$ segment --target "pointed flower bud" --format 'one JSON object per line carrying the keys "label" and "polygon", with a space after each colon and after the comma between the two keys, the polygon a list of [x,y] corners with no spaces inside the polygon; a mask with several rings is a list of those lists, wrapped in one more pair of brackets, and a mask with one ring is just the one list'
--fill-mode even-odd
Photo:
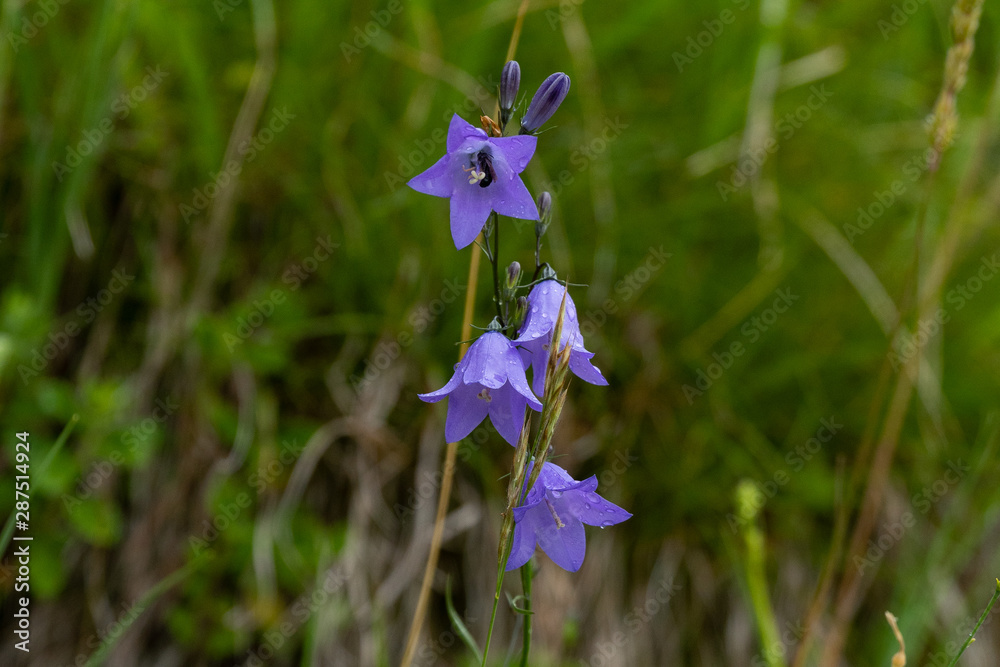
{"label": "pointed flower bud", "polygon": [[550,119],[567,95],[570,87],[570,78],[564,73],[559,72],[551,75],[544,81],[536,92],[521,122],[520,134],[533,134],[546,122]]}
{"label": "pointed flower bud", "polygon": [[537,204],[539,215],[539,220],[536,224],[536,236],[540,237],[544,235],[551,221],[552,213],[552,198],[550,193],[545,191],[538,197]]}
{"label": "pointed flower bud", "polygon": [[509,291],[514,289],[518,284],[521,274],[521,267],[518,261],[514,261],[507,267],[506,276],[506,289]]}
{"label": "pointed flower bud", "polygon": [[514,327],[519,330],[524,322],[528,307],[528,299],[524,296],[517,297],[512,323]]}
{"label": "pointed flower bud", "polygon": [[501,123],[505,125],[509,119],[518,92],[520,80],[520,68],[517,62],[512,60],[506,63],[502,71],[499,92],[499,104],[501,112]]}

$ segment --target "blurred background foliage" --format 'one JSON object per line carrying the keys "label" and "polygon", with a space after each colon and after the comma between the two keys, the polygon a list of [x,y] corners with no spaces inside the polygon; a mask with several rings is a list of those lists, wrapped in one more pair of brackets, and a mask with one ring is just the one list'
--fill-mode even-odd
{"label": "blurred background foliage", "polygon": [[[397,664],[423,572],[440,476],[444,407],[421,404],[415,394],[442,385],[455,359],[470,252],[452,247],[445,200],[415,194],[402,184],[441,156],[448,118],[490,112],[519,2],[358,2],[9,0],[0,19],[0,194],[2,205],[0,320],[0,472],[13,482],[15,432],[32,434],[32,653],[12,649],[14,558],[3,558],[3,664],[213,665]],[[872,3],[773,1],[531,2],[517,52],[526,96],[552,71],[567,71],[574,85],[525,175],[530,190],[554,192],[557,214],[543,251],[562,276],[590,286],[573,291],[589,343],[611,387],[575,384],[557,439],[560,463],[579,478],[598,474],[603,494],[636,515],[610,531],[591,530],[584,569],[569,576],[541,555],[535,589],[537,665],[887,664],[897,646],[882,612],[898,615],[911,664],[924,664],[964,637],[1000,572],[996,446],[1000,313],[991,266],[998,248],[998,39],[995,7],[986,6],[958,109],[957,139],[932,177],[925,167],[928,117],[944,81],[951,3],[936,0]],[[479,641],[485,636],[510,448],[484,429],[463,443],[439,570],[416,664],[468,664],[444,610],[445,578],[452,578],[456,609]],[[961,229],[938,302],[948,320],[922,347],[920,377],[888,469],[872,463],[907,349],[896,312],[912,331],[932,324],[913,313],[914,259],[923,278],[951,225]],[[887,480],[857,561],[845,551],[866,487],[883,472]],[[532,226],[504,220],[503,258],[531,262]],[[1000,631],[988,623],[961,664],[996,665]],[[773,620],[755,608],[753,561],[761,554]],[[474,324],[486,326],[491,310],[486,265],[482,266]],[[502,606],[496,664],[516,631],[515,615]],[[739,480],[752,482],[755,519],[736,506]],[[757,628],[772,623],[780,633],[778,646],[764,646]],[[72,430],[48,467],[39,468],[68,423]],[[762,553],[747,554],[751,526],[763,531]],[[5,482],[0,508],[13,510],[13,485]],[[823,420],[838,425],[824,443]],[[859,206],[873,217],[859,228]]]}

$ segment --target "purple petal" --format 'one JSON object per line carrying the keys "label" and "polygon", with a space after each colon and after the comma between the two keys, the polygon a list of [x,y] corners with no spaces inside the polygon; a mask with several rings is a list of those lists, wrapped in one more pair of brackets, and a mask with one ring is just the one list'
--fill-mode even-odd
{"label": "purple petal", "polygon": [[554,519],[550,516],[549,521],[541,526],[536,531],[537,544],[555,563],[567,571],[574,572],[580,569],[584,559],[586,547],[585,531],[582,523],[572,516],[560,517],[564,527],[559,528]]}
{"label": "purple petal", "polygon": [[487,402],[477,396],[480,387],[465,385],[450,396],[445,428],[445,436],[448,443],[456,443],[470,434],[483,420],[487,415],[489,409]]}
{"label": "purple petal", "polygon": [[515,523],[511,550],[505,570],[509,572],[522,566],[529,560],[534,553],[536,544],[535,532],[522,520]]}
{"label": "purple petal", "polygon": [[589,483],[589,479],[582,482],[577,482],[565,469],[558,465],[551,462],[544,462],[542,471],[539,475],[539,479],[546,488],[559,489],[576,488],[580,485]]}
{"label": "purple petal", "polygon": [[451,197],[452,193],[461,180],[457,179],[456,172],[460,174],[459,168],[455,168],[453,156],[446,154],[433,165],[422,173],[410,179],[407,185],[416,191],[426,194],[441,197]]}
{"label": "purple petal", "polygon": [[536,411],[541,411],[542,405],[528,386],[526,376],[524,370],[524,361],[520,352],[511,346],[507,354],[507,376],[509,384],[514,390],[523,396]]}
{"label": "purple petal", "polygon": [[457,249],[463,249],[476,240],[492,209],[492,201],[486,192],[491,188],[481,188],[477,185],[470,185],[464,180],[452,193],[450,204],[450,220],[453,239]]}
{"label": "purple petal", "polygon": [[[586,524],[595,526],[606,527],[620,523],[632,517],[632,514],[618,506],[606,500],[593,491],[585,491],[578,489],[572,492],[566,492],[563,497],[571,512],[581,521]],[[594,477],[594,486],[596,489],[596,477]]]}
{"label": "purple petal", "polygon": [[487,136],[483,130],[470,124],[457,114],[454,114],[450,122],[446,145],[447,154],[453,153],[462,143],[471,138],[486,140]]}
{"label": "purple petal", "polygon": [[532,383],[532,388],[536,395],[544,397],[544,386],[547,373],[547,351],[543,351],[535,354],[532,359],[533,376]]}
{"label": "purple petal", "polygon": [[[564,287],[553,280],[546,280],[533,287],[528,297],[529,308],[517,342],[529,341],[545,337],[547,342],[558,315]],[[572,301],[568,296],[564,328],[571,314],[575,317],[575,307],[571,307]]]}
{"label": "purple petal", "polygon": [[527,400],[510,386],[510,383],[491,391],[492,398],[488,408],[490,419],[497,431],[511,446],[516,446],[523,424]]}
{"label": "purple petal", "polygon": [[[499,389],[507,382],[508,374],[508,354],[513,351],[512,343],[502,334],[497,331],[487,331],[474,342],[468,351],[465,358],[466,363],[463,378],[465,384],[480,384],[491,389]],[[519,359],[517,364],[520,370]]]}
{"label": "purple petal", "polygon": [[418,394],[418,396],[421,400],[431,403],[438,402],[447,396],[462,384],[462,379],[464,364],[460,361],[455,367],[455,371],[453,375],[446,385],[440,389],[430,393]]}
{"label": "purple petal", "polygon": [[527,220],[538,220],[539,216],[534,200],[519,176],[509,173],[509,180],[505,180],[505,176],[498,174],[498,182],[486,189],[493,190],[493,208],[497,213],[510,217]]}
{"label": "purple petal", "polygon": [[585,381],[592,384],[601,386],[608,385],[608,381],[604,377],[600,370],[590,361],[594,354],[590,352],[582,352],[577,350],[573,350],[570,355],[570,369],[576,376]]}
{"label": "purple petal", "polygon": [[516,174],[521,173],[530,161],[536,149],[537,138],[533,136],[524,135],[511,137],[493,138],[488,140],[503,152],[507,162]]}

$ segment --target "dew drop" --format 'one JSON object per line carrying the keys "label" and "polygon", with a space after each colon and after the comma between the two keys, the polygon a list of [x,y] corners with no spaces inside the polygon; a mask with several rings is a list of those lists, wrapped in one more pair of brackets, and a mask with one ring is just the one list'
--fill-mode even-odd
{"label": "dew drop", "polygon": [[608,527],[614,525],[612,521],[603,521],[601,525],[602,529],[604,527]]}

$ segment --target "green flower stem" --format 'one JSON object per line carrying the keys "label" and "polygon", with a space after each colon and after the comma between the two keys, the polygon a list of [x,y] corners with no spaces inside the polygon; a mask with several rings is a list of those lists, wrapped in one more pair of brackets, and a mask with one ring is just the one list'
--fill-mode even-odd
{"label": "green flower stem", "polygon": [[770,648],[781,644],[766,584],[764,535],[756,521],[756,507],[752,501],[755,490],[751,482],[742,481],[737,489],[737,503],[740,516],[748,520],[742,531],[746,548],[745,570],[751,603],[768,667],[784,667],[785,663],[782,655],[774,655]]}
{"label": "green flower stem", "polygon": [[959,659],[966,649],[974,640],[975,635],[990,613],[995,603],[1000,596],[1000,579],[997,579],[996,586],[994,593],[986,608],[973,629],[970,633],[967,639],[961,647],[955,657],[948,663],[948,667],[954,667]]}
{"label": "green flower stem", "polygon": [[498,319],[502,326],[506,325],[502,310],[501,290],[498,271],[499,259],[499,215],[495,212],[491,213],[494,230],[494,240],[491,257],[494,288],[494,298]]}
{"label": "green flower stem", "polygon": [[521,667],[528,667],[528,658],[530,650],[532,631],[532,604],[531,597],[532,575],[532,558],[521,568],[520,567],[524,599],[523,607],[524,611],[523,637],[522,648]]}

